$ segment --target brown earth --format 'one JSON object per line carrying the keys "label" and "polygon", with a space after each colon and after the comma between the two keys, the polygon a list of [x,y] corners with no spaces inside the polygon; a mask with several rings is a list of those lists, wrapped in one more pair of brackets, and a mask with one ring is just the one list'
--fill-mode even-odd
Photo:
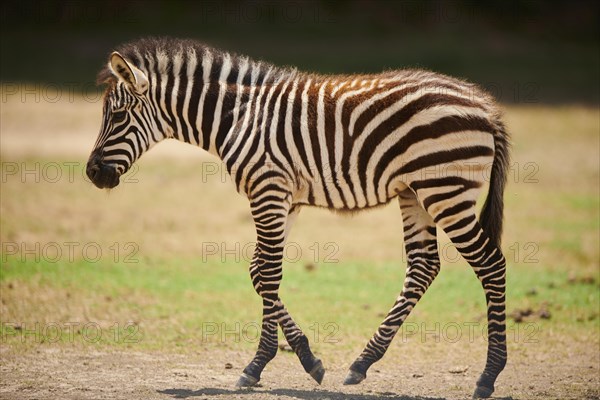
{"label": "brown earth", "polygon": [[[265,370],[258,388],[238,390],[234,385],[242,369],[252,356],[252,351],[212,348],[181,354],[158,352],[142,352],[106,349],[102,350],[58,347],[40,345],[28,351],[16,351],[3,345],[0,388],[0,399],[190,399],[328,399],[332,400],[351,399],[361,400],[388,399],[455,399],[470,398],[483,358],[483,349],[476,348],[473,353],[463,346],[438,347],[434,354],[421,346],[404,346],[406,356],[398,360],[397,351],[393,351],[369,371],[367,380],[356,386],[343,386],[341,383],[354,354],[321,355],[327,371],[322,386],[317,385],[302,369],[294,354],[281,351]],[[564,354],[516,352],[510,356],[508,365],[497,381],[495,398],[526,399],[600,399],[600,377],[597,351],[587,352],[582,348]],[[443,347],[450,351],[440,352]]]}

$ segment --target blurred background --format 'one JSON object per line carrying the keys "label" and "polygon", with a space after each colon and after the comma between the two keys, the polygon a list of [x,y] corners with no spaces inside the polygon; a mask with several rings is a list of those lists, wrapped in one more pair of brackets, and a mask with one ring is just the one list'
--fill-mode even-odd
{"label": "blurred background", "polygon": [[[508,261],[509,362],[498,382],[496,395],[518,398],[600,398],[600,2],[594,1],[232,1],[6,1],[1,2],[0,32],[0,398],[23,392],[32,398],[158,398],[229,395],[231,387],[258,345],[256,326],[261,317],[261,303],[247,275],[255,234],[246,199],[237,195],[220,162],[194,147],[173,141],[162,143],[140,159],[115,190],[99,191],[85,177],[85,164],[98,134],[102,111],[102,89],[95,86],[96,75],[112,49],[123,42],[150,35],[186,37],[273,63],[323,73],[377,72],[387,69],[424,68],[460,77],[481,85],[499,100],[514,147],[506,192],[503,251]],[[286,393],[296,398],[372,399],[382,397],[381,386],[396,394],[456,398],[469,394],[486,358],[485,300],[480,283],[444,235],[439,235],[442,270],[401,331],[372,377],[358,388],[343,388],[338,384],[401,290],[406,260],[402,243],[402,217],[396,202],[346,219],[322,209],[303,209],[291,233],[286,250],[281,297],[325,363],[329,375],[317,395],[293,354],[283,351],[265,372],[265,387],[289,388],[291,370],[303,377],[292,383],[302,390]],[[189,389],[166,393],[170,387]]]}
{"label": "blurred background", "polygon": [[600,5],[595,1],[535,1],[529,0],[485,1],[454,0],[448,1],[381,1],[359,0],[345,2],[329,1],[157,1],[25,1],[4,1],[1,19],[2,46],[1,75],[2,81],[53,82],[60,84],[90,83],[111,49],[122,42],[148,35],[167,35],[199,39],[215,46],[279,64],[295,65],[302,69],[327,73],[375,72],[406,67],[420,67],[467,78],[484,86],[502,101],[513,103],[598,103],[600,57],[598,46]]}

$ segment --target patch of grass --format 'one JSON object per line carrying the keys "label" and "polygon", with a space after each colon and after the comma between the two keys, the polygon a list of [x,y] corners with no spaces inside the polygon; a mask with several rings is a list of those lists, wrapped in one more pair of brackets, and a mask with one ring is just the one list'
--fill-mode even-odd
{"label": "patch of grass", "polygon": [[[1,270],[2,299],[4,306],[2,335],[9,344],[31,343],[35,336],[23,339],[22,331],[14,331],[14,323],[29,331],[41,323],[37,340],[45,335],[44,329],[54,324],[62,327],[61,343],[78,340],[85,344],[133,346],[156,349],[197,346],[209,343],[235,347],[256,347],[260,319],[261,301],[252,288],[245,266],[240,264],[202,264],[196,260],[161,262],[153,265],[114,263],[107,259],[94,264],[83,261],[56,264],[28,262],[8,258]],[[370,337],[389,309],[402,286],[403,267],[393,264],[373,264],[349,263],[321,267],[310,271],[299,265],[286,265],[281,296],[293,316],[318,348],[331,343],[338,343],[341,349],[358,347]],[[599,293],[597,281],[570,277],[564,272],[516,266],[508,274],[508,313],[529,308],[534,314],[524,322],[536,323],[542,333],[550,328],[577,336],[597,329]],[[412,324],[411,329],[436,329],[436,324],[457,324],[465,329],[466,323],[475,323],[480,330],[485,322],[485,303],[482,289],[473,272],[466,266],[449,266],[442,269],[439,276],[407,321]],[[67,323],[102,331],[102,339],[96,342],[88,340],[93,333],[78,332],[73,340],[66,328]],[[542,309],[550,312],[550,320],[541,320],[538,315]],[[509,331],[516,329],[513,321],[509,319]]]}

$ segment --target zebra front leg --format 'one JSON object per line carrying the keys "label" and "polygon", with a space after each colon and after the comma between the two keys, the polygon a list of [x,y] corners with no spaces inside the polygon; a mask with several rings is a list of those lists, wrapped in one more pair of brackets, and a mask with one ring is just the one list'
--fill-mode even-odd
{"label": "zebra front leg", "polygon": [[263,298],[263,317],[261,334],[258,349],[253,359],[250,363],[244,370],[236,384],[237,387],[250,387],[256,385],[259,381],[263,370],[269,361],[275,357],[278,347],[277,319],[276,315],[279,307],[271,299]]}
{"label": "zebra front leg", "polygon": [[315,357],[310,348],[308,340],[304,334],[293,320],[279,299],[272,304],[267,300],[263,300],[263,322],[261,336],[257,352],[253,360],[244,370],[237,383],[237,387],[247,387],[254,386],[260,379],[261,372],[269,361],[276,355],[278,347],[277,326],[277,322],[273,323],[272,315],[278,314],[280,316],[278,321],[282,328],[286,339],[300,360],[305,370],[317,383],[321,384],[325,373],[321,360]]}
{"label": "zebra front leg", "polygon": [[[271,309],[280,315],[279,322],[285,335],[286,339],[300,360],[305,370],[317,383],[321,384],[325,373],[321,360],[315,357],[310,348],[308,340],[304,334],[293,320],[279,299],[277,300],[272,308],[267,303],[267,301],[263,301],[263,310],[267,309]],[[268,310],[266,315],[263,318],[263,322],[260,343],[256,354],[252,362],[246,367],[237,384],[238,387],[247,387],[254,386],[260,379],[261,372],[269,361],[276,355],[278,346],[277,328],[277,324],[273,325],[271,314]]]}
{"label": "zebra front leg", "polygon": [[278,349],[278,336],[277,327],[279,315],[283,308],[278,296],[278,292],[282,275],[282,268],[283,248],[286,234],[285,229],[289,211],[288,194],[282,191],[276,190],[272,191],[263,191],[263,195],[253,199],[251,203],[251,210],[257,233],[257,240],[256,249],[250,267],[250,274],[254,288],[263,300],[263,315],[261,335],[257,351],[253,359],[244,370],[235,386],[241,387],[250,387],[259,382],[263,370],[269,361],[275,357]]}
{"label": "zebra front leg", "polygon": [[[279,324],[289,345],[296,354],[305,370],[317,383],[321,384],[325,373],[322,361],[315,357],[310,348],[308,339],[292,318],[283,304],[279,319]],[[288,216],[285,229],[284,240],[286,241],[292,226],[298,215],[300,210],[300,206],[293,206],[290,210]]]}
{"label": "zebra front leg", "polygon": [[315,357],[310,348],[308,339],[292,318],[284,307],[280,314],[279,323],[288,343],[298,357],[305,371],[319,384],[321,384],[325,373],[325,370],[321,360]]}
{"label": "zebra front leg", "polygon": [[257,216],[255,210],[260,208],[259,204],[252,206],[257,233],[257,243],[255,253],[250,266],[250,274],[255,290],[263,299],[263,314],[261,335],[257,351],[253,359],[244,370],[235,386],[242,387],[250,387],[259,382],[263,370],[269,361],[275,357],[278,349],[278,335],[277,328],[279,313],[283,310],[283,306],[278,296],[278,292],[282,275],[283,244],[285,236],[283,228],[286,222],[287,209],[284,213],[277,213],[265,212]]}
{"label": "zebra front leg", "polygon": [[345,385],[357,384],[366,378],[366,372],[371,365],[383,357],[395,335],[404,321],[440,271],[440,263],[437,246],[436,227],[431,217],[419,204],[414,193],[408,189],[399,194],[400,207],[403,215],[404,239],[407,257],[407,269],[403,289],[392,308],[361,354],[351,366],[348,374],[344,382]]}
{"label": "zebra front leg", "polygon": [[[263,299],[263,322],[261,336],[257,352],[251,363],[246,367],[237,384],[239,387],[255,385],[260,379],[261,373],[266,365],[276,354],[278,348],[277,325],[279,323],[289,344],[299,357],[304,369],[320,384],[324,374],[324,369],[320,360],[313,355],[306,337],[295,323],[285,308],[278,296],[278,292],[282,276],[282,263],[284,244],[292,224],[300,209],[291,206],[285,193],[274,190],[264,192],[265,203],[256,198],[251,205],[257,231],[257,245],[254,257],[251,264],[250,272],[254,287],[257,292]],[[282,196],[280,205],[273,201],[278,195]]]}

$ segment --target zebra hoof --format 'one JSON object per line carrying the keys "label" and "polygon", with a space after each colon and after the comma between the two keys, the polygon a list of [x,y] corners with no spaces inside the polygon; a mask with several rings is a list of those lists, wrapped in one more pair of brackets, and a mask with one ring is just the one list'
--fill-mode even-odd
{"label": "zebra hoof", "polygon": [[490,388],[485,386],[477,386],[473,395],[473,399],[488,398],[491,396],[494,391],[494,388]]}
{"label": "zebra hoof", "polygon": [[310,372],[310,376],[320,385],[322,382],[325,373],[325,369],[324,368],[321,360],[317,360],[316,364],[314,366]]}
{"label": "zebra hoof", "polygon": [[352,370],[350,370],[348,374],[343,383],[345,385],[355,385],[363,381],[366,377],[366,375]]}
{"label": "zebra hoof", "polygon": [[253,387],[254,386],[258,383],[259,379],[253,377],[245,373],[242,373],[239,379],[236,384],[236,387],[241,388]]}

